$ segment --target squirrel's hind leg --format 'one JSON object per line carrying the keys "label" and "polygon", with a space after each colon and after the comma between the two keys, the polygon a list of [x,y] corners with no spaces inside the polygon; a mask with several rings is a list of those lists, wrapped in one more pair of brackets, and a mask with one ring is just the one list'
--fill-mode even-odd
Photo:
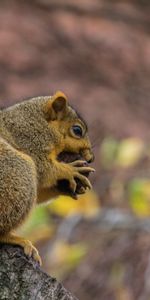
{"label": "squirrel's hind leg", "polygon": [[27,256],[31,257],[32,255],[33,257],[40,265],[42,264],[40,256],[37,249],[34,247],[30,241],[21,237],[15,235],[11,233],[10,233],[6,235],[0,235],[0,243],[4,243],[8,244],[17,245],[21,246],[24,250],[24,252]]}

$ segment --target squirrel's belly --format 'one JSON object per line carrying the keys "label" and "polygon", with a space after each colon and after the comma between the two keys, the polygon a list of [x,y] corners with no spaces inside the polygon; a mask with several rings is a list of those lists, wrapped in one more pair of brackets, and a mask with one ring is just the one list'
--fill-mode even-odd
{"label": "squirrel's belly", "polygon": [[[34,204],[35,200],[35,198],[30,198],[29,201],[25,201],[28,199],[24,199],[24,201],[16,201],[14,200],[13,204],[10,205],[9,206],[7,201],[4,203],[4,202],[0,195],[0,235],[6,234],[15,229],[26,219],[30,211]],[[6,202],[7,204],[6,206],[5,204]]]}
{"label": "squirrel's belly", "polygon": [[12,229],[13,230],[21,224],[27,216],[33,205],[36,199],[37,194],[37,190],[36,171],[31,158],[12,148],[8,143],[0,139],[0,235],[9,233]]}

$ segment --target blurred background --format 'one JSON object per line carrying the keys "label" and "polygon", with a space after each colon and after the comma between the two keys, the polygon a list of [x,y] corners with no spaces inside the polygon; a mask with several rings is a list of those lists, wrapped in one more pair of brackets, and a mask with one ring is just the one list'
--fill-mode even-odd
{"label": "blurred background", "polygon": [[0,106],[4,107],[30,97],[42,95],[51,95],[58,90],[62,90],[87,121],[96,159],[94,165],[97,172],[91,179],[93,184],[94,190],[82,196],[77,202],[68,197],[62,197],[47,206],[35,208],[28,221],[20,230],[21,234],[31,239],[37,246],[42,257],[44,270],[59,280],[73,293],[81,300],[108,300],[150,300],[150,102],[149,98],[150,92],[150,2],[146,0],[109,0],[69,0],[37,0],[27,1],[17,0],[7,1],[0,1]]}

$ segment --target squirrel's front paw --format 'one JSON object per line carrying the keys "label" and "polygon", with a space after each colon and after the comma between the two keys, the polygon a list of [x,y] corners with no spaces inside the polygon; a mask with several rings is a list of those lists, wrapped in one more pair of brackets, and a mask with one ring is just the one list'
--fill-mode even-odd
{"label": "squirrel's front paw", "polygon": [[95,171],[94,169],[88,166],[87,167],[87,162],[80,160],[78,160],[68,164],[72,167],[72,173],[70,177],[68,179],[70,188],[73,193],[75,193],[77,190],[77,180],[79,180],[81,184],[82,188],[82,191],[87,189],[87,188],[91,189],[92,187],[92,186],[89,180],[89,179],[84,175]]}

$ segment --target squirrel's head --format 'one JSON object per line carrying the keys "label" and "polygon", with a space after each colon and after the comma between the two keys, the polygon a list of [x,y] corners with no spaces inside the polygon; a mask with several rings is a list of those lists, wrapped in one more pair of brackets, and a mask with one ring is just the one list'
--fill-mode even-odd
{"label": "squirrel's head", "polygon": [[88,130],[87,126],[85,122],[79,115],[68,103],[66,96],[61,92],[56,92],[47,103],[46,108],[46,113],[48,122],[49,120],[49,125],[53,131],[53,132],[57,133],[59,145],[58,150],[59,148],[59,153],[56,154],[59,155],[62,151],[79,154],[81,158],[88,162],[92,162],[94,158],[94,155],[92,151],[91,145],[88,134]]}

